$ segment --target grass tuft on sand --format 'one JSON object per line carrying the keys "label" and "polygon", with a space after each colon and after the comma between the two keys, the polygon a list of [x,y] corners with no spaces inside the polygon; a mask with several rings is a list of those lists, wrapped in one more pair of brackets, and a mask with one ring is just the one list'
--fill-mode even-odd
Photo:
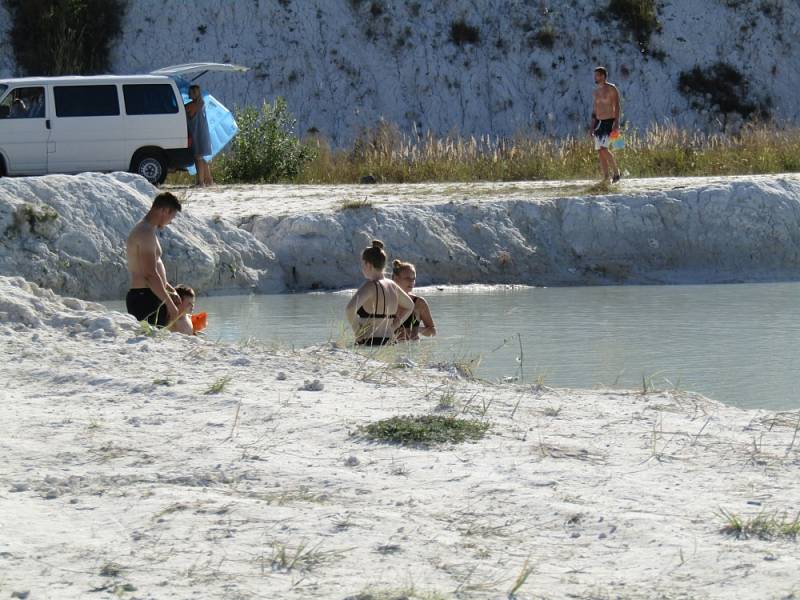
{"label": "grass tuft on sand", "polygon": [[366,196],[362,199],[345,199],[340,202],[337,207],[337,211],[356,210],[366,208],[372,208],[373,204]]}
{"label": "grass tuft on sand", "polygon": [[430,446],[451,443],[461,443],[468,440],[477,440],[483,438],[489,428],[489,424],[475,419],[462,419],[449,416],[435,415],[403,415],[377,421],[361,427],[359,430],[364,437],[372,441],[405,445],[413,445]]}
{"label": "grass tuft on sand", "polygon": [[792,520],[785,514],[761,512],[753,517],[744,517],[720,508],[719,514],[725,522],[721,532],[740,539],[758,538],[764,540],[769,540],[777,538],[791,538],[796,540],[800,532],[800,511]]}

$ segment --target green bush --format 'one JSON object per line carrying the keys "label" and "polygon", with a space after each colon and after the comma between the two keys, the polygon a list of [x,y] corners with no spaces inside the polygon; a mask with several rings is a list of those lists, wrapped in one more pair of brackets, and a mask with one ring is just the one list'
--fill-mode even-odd
{"label": "green bush", "polygon": [[25,75],[39,75],[93,74],[107,72],[109,65],[109,48],[121,31],[121,26],[127,5],[126,0],[4,0],[12,21],[10,37],[16,63]]}
{"label": "green bush", "polygon": [[539,30],[529,38],[529,45],[531,48],[538,47],[544,48],[550,50],[554,47],[556,39],[556,34],[552,26],[545,26]]}
{"label": "green bush", "polygon": [[288,110],[285,99],[278,97],[273,104],[265,101],[260,109],[252,106],[236,109],[235,114],[240,130],[232,142],[230,149],[219,161],[217,176],[222,182],[272,183],[296,177],[302,170],[305,164],[314,159],[314,151],[294,135],[295,120]]}
{"label": "green bush", "polygon": [[689,71],[684,71],[679,75],[678,88],[684,95],[691,99],[693,108],[710,110],[716,108],[721,114],[737,113],[746,118],[758,110],[758,106],[747,98],[750,92],[748,82],[744,75],[733,66],[724,62],[718,62],[705,68],[695,67]]}
{"label": "green bush", "polygon": [[480,43],[480,33],[478,27],[470,25],[464,19],[460,19],[451,23],[450,34],[450,40],[454,45],[462,46],[466,44],[479,45]]}
{"label": "green bush", "polygon": [[610,0],[607,10],[609,14],[619,21],[624,28],[631,33],[642,50],[646,51],[649,47],[650,37],[661,30],[661,26],[658,20],[655,0]]}

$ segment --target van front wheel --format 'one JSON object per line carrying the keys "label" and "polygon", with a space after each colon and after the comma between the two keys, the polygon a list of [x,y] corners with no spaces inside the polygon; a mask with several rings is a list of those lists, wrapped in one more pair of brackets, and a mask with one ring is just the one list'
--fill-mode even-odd
{"label": "van front wheel", "polygon": [[167,174],[167,167],[165,159],[161,154],[153,152],[147,152],[135,155],[132,161],[132,171],[146,178],[152,185],[160,185],[166,180]]}

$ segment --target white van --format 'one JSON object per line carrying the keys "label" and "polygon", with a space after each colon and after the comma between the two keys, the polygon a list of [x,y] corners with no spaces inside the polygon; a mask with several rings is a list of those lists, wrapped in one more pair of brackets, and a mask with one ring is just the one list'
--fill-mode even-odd
{"label": "white van", "polygon": [[[149,75],[119,76],[83,76],[0,79],[0,175],[38,175],[50,173],[75,173],[87,171],[130,171],[140,174],[156,185],[162,183],[170,170],[186,169],[192,165],[184,105],[189,82],[185,77],[196,73],[195,79],[207,71],[246,71],[244,67],[215,63],[197,63],[161,69]],[[231,132],[226,143],[236,132],[234,122],[224,130]],[[214,105],[230,115],[213,97],[206,96]]]}

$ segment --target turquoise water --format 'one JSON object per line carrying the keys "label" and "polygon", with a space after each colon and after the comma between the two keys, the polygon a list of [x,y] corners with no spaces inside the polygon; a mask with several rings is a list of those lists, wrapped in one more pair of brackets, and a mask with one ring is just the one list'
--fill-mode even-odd
{"label": "turquoise water", "polygon": [[[790,409],[800,407],[800,283],[763,284],[544,288],[450,288],[418,290],[429,301],[440,335],[413,345],[412,354],[442,359],[481,357],[477,375],[490,380],[517,377],[531,383],[541,378],[549,386],[586,388],[608,386],[641,389],[643,376],[655,389],[674,388],[696,391],[733,405],[749,408]],[[196,310],[209,312],[208,338],[233,341],[249,338],[297,346],[347,339],[343,311],[349,296],[338,293],[198,298]],[[124,305],[111,303],[117,310]]]}

